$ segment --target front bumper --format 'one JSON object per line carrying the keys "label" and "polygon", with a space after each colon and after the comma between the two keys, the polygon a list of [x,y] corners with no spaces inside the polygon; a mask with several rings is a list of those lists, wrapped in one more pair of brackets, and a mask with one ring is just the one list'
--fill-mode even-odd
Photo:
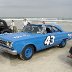
{"label": "front bumper", "polygon": [[17,51],[16,50],[12,50],[8,48],[6,48],[2,46],[0,46],[0,50],[4,51],[5,52],[9,53],[13,55],[17,55]]}

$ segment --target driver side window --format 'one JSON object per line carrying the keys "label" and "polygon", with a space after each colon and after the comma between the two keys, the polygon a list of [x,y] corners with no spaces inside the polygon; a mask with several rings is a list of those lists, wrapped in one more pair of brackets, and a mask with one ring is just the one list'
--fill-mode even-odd
{"label": "driver side window", "polygon": [[46,32],[48,33],[52,33],[50,26],[49,28],[46,28]]}

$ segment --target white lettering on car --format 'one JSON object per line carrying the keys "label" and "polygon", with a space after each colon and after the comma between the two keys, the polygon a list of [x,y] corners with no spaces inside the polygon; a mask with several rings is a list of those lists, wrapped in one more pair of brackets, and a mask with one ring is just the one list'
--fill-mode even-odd
{"label": "white lettering on car", "polygon": [[50,45],[54,43],[55,37],[56,36],[48,36],[45,41],[45,43],[44,41],[45,45]]}
{"label": "white lettering on car", "polygon": [[28,35],[24,35],[20,36],[16,36],[12,38],[20,38],[26,36],[30,36]]}

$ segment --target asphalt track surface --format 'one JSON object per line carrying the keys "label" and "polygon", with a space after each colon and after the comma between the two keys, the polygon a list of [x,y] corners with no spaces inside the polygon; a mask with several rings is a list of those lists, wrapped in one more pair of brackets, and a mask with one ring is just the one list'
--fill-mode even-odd
{"label": "asphalt track surface", "polygon": [[[29,60],[28,61],[24,61],[19,58],[19,56],[14,56],[4,52],[0,50],[0,72],[72,72],[72,59],[71,59],[66,56],[70,53],[68,52],[70,48],[72,45],[72,40],[70,40],[69,42],[68,40],[66,47],[64,48],[60,48],[56,47],[49,49],[45,50],[35,53],[33,57]],[[59,23],[60,26],[66,31],[72,31],[72,23],[64,22],[63,23]],[[21,26],[19,23],[17,26]]]}

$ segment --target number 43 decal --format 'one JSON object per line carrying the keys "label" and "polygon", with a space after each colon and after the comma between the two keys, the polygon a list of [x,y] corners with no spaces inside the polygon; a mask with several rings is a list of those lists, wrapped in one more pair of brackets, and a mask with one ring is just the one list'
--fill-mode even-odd
{"label": "number 43 decal", "polygon": [[50,45],[54,43],[55,37],[56,36],[48,36],[45,41],[45,45]]}

